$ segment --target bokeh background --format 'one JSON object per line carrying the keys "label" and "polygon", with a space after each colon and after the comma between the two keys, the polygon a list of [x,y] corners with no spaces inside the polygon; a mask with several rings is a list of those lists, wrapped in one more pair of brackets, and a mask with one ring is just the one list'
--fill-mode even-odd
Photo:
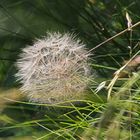
{"label": "bokeh background", "polygon": [[[65,110],[57,109],[52,107],[51,108],[46,108],[44,113],[44,107],[36,105],[21,103],[27,100],[21,95],[19,90],[20,84],[16,80],[14,76],[17,70],[15,64],[16,60],[17,60],[22,49],[23,48],[28,45],[32,45],[35,39],[41,38],[47,34],[47,32],[61,32],[63,33],[68,32],[77,34],[78,37],[86,43],[89,50],[102,42],[118,33],[126,28],[127,28],[126,11],[130,16],[133,24],[140,20],[140,0],[0,0],[0,140],[14,140],[18,139],[24,140],[24,138],[28,140],[36,139],[47,131],[58,128],[51,118],[55,118],[59,115],[64,113]],[[115,71],[117,69],[122,65],[123,61],[128,59],[139,50],[139,47],[134,46],[139,42],[140,35],[139,26],[133,29],[134,34],[131,39],[132,44],[131,48],[129,47],[130,43],[130,34],[127,32],[94,50],[93,55],[94,64],[92,66],[96,73],[99,80],[103,79],[112,78]],[[35,120],[45,121],[50,129],[48,130],[39,127]],[[19,101],[21,102],[15,102],[15,100]],[[47,140],[50,138],[43,138]]]}

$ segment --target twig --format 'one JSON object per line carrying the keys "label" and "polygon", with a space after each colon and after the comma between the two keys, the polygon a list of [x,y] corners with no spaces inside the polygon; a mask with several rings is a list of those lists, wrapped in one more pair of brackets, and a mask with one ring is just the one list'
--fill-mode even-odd
{"label": "twig", "polygon": [[88,53],[98,48],[108,42],[119,36],[128,31],[131,31],[129,30],[139,25],[140,23],[140,21],[138,22],[132,26],[124,30],[113,36],[99,44],[90,50],[89,49]]}

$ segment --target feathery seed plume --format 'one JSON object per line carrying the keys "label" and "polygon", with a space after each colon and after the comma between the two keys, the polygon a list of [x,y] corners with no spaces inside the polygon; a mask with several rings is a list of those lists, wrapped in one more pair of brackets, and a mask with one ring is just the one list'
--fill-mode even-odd
{"label": "feathery seed plume", "polygon": [[42,103],[54,103],[67,100],[74,99],[83,95],[86,88],[89,82],[89,78],[91,77],[90,68],[88,63],[90,54],[86,52],[89,52],[85,48],[85,44],[84,44],[72,34],[66,33],[67,34],[55,33],[48,33],[47,37],[45,37],[34,42],[34,44],[23,49],[19,59],[18,59],[16,63],[18,70],[16,76],[18,81],[22,84],[21,91],[26,94],[30,101]]}

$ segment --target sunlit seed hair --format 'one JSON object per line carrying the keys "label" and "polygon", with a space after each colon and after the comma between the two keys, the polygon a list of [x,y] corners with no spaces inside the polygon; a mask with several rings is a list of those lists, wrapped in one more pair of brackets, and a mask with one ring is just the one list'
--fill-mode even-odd
{"label": "sunlit seed hair", "polygon": [[48,33],[47,36],[34,42],[34,44],[23,49],[19,59],[18,59],[16,63],[18,70],[16,76],[18,81],[22,84],[21,91],[26,94],[30,101],[42,103],[54,103],[74,99],[83,95],[88,85],[90,76],[91,76],[90,72],[90,68],[88,63],[89,59],[89,54],[81,40],[77,39],[75,35],[67,33],[66,34],[56,33]]}

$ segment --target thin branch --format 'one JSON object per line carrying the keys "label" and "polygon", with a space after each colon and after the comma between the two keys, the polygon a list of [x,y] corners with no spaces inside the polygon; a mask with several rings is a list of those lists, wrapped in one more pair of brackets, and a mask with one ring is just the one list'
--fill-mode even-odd
{"label": "thin branch", "polygon": [[131,25],[131,29],[130,27],[122,31],[108,39],[101,43],[96,46],[90,50],[89,49],[88,53],[98,48],[108,42],[121,35],[133,28],[139,25],[140,23],[140,21],[138,22],[132,26]]}

